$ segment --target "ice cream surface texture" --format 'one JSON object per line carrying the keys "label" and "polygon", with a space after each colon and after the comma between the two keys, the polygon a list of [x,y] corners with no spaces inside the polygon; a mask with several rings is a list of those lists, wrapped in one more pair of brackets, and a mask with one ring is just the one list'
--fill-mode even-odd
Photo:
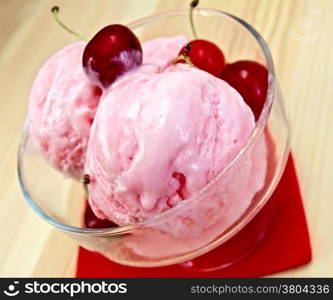
{"label": "ice cream surface texture", "polygon": [[188,41],[185,35],[178,35],[177,36],[165,37],[161,37],[146,41],[142,44],[143,54],[143,64],[145,64],[157,66],[158,70],[161,71],[171,63],[177,56],[179,51]]}
{"label": "ice cream surface texture", "polygon": [[49,163],[68,176],[72,176],[78,178],[82,177],[83,168],[90,129],[101,95],[101,90],[90,83],[83,71],[82,66],[82,55],[86,42],[78,42],[67,46],[59,51],[49,58],[39,71],[34,81],[30,94],[28,113],[29,132],[35,142]]}
{"label": "ice cream surface texture", "polygon": [[106,218],[120,225],[128,224],[149,218],[170,208],[199,191],[219,173],[238,153],[249,137],[255,125],[253,114],[236,90],[222,80],[215,77],[204,71],[182,64],[167,67],[163,72],[146,71],[144,66],[126,76],[108,92],[99,107],[91,131],[84,172],[90,175],[91,181],[89,185],[90,203],[97,217]]}

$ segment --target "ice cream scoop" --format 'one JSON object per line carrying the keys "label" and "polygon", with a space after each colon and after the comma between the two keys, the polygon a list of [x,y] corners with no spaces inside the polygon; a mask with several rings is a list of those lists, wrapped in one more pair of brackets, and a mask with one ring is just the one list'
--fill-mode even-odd
{"label": "ice cream scoop", "polygon": [[136,71],[130,74],[106,95],[98,109],[91,131],[85,167],[85,173],[89,174],[91,181],[89,185],[89,202],[98,217],[123,225],[143,220],[169,209],[200,190],[216,176],[237,154],[249,137],[255,125],[253,114],[237,91],[225,82],[204,71],[184,65],[173,65],[160,73]]}
{"label": "ice cream scoop", "polygon": [[34,81],[29,98],[28,118],[29,132],[40,150],[50,164],[57,168],[66,175],[78,178],[82,176],[83,167],[90,129],[101,94],[101,90],[90,83],[82,69],[82,55],[86,42],[78,42],[67,46],[59,51],[49,58],[39,71]]}

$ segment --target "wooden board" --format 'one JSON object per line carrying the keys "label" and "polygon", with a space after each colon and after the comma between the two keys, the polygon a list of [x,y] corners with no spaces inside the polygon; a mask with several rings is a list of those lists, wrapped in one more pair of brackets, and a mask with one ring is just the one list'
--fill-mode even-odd
{"label": "wooden board", "polygon": [[[26,0],[0,0],[0,80],[1,84],[0,115],[1,124],[0,129],[0,237],[0,276],[73,276],[74,272],[77,247],[72,240],[43,221],[29,208],[20,191],[16,173],[16,154],[21,131],[25,116],[29,91],[34,75],[45,59],[57,49],[76,40],[65,32],[51,19],[50,8],[54,5],[60,5],[63,18],[72,27],[89,37],[108,23],[126,23],[159,11],[187,6],[189,1],[173,0],[147,0],[143,1],[129,0],[100,0],[96,1],[84,0],[58,1]],[[275,275],[296,277],[301,276],[333,276],[333,237],[332,230],[333,202],[331,198],[333,194],[333,116],[332,84],[333,70],[333,28],[332,24],[333,12],[333,1],[329,0],[250,0],[202,0],[201,6],[221,9],[241,17],[256,27],[267,41],[272,51],[292,128],[292,144],[310,229],[314,255],[313,262],[307,266]]]}

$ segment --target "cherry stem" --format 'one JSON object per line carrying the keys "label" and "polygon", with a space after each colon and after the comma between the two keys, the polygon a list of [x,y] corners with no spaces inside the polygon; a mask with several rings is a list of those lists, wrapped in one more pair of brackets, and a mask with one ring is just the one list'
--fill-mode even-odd
{"label": "cherry stem", "polygon": [[179,60],[183,60],[189,65],[192,67],[196,67],[195,66],[190,59],[188,55],[192,45],[191,42],[187,44],[184,49],[182,54],[178,56],[173,60],[173,64],[176,64]]}
{"label": "cherry stem", "polygon": [[60,10],[58,6],[53,6],[51,10],[57,23],[62,27],[68,32],[72,34],[81,40],[87,41],[87,39],[78,33],[74,31],[67,26],[60,20],[59,16],[59,12]]}
{"label": "cherry stem", "polygon": [[195,67],[193,63],[191,61],[189,57],[182,54],[182,55],[177,56],[174,61],[173,63],[175,63],[179,60],[183,60],[189,65],[192,67]]}
{"label": "cherry stem", "polygon": [[89,193],[88,186],[90,182],[90,176],[87,174],[85,174],[82,180],[83,187],[85,196],[88,198],[89,197]]}
{"label": "cherry stem", "polygon": [[196,40],[197,38],[197,33],[194,25],[193,16],[193,11],[195,7],[199,4],[199,0],[193,0],[190,5],[190,11],[189,15],[190,23],[193,35]]}

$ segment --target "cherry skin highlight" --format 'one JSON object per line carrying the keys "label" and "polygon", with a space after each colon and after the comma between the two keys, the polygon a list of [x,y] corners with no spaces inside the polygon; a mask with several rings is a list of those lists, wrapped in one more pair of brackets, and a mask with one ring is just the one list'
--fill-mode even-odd
{"label": "cherry skin highlight", "polygon": [[142,63],[142,49],[139,40],[131,30],[125,26],[117,24],[113,24],[101,29],[87,44],[84,51],[82,61],[84,70],[91,82],[103,88],[107,88],[111,84],[122,74],[138,66]]}
{"label": "cherry skin highlight", "polygon": [[233,87],[240,93],[244,100],[249,106],[252,110],[256,121],[259,117],[266,99],[267,90],[268,86],[268,72],[266,68],[262,65],[254,61],[247,60],[243,60],[228,64],[227,64],[220,78],[224,80],[228,83]]}
{"label": "cherry skin highlight", "polygon": [[[193,65],[202,70],[206,71],[211,74],[218,77],[220,76],[225,66],[225,58],[223,53],[219,47],[213,43],[209,41],[200,39],[197,39],[190,42],[186,45],[180,50],[179,55],[184,55],[188,57]],[[185,61],[181,59],[176,62],[184,63]]]}

